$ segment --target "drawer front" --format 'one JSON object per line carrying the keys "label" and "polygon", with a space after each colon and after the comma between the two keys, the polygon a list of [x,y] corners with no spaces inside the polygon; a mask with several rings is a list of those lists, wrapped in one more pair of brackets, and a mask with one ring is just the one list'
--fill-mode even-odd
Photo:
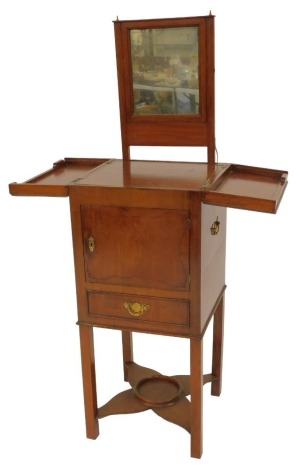
{"label": "drawer front", "polygon": [[144,296],[138,296],[127,294],[122,294],[103,292],[88,291],[87,294],[89,316],[94,318],[98,317],[106,320],[113,319],[118,319],[132,322],[147,322],[173,325],[189,327],[189,302],[186,300],[160,298]]}

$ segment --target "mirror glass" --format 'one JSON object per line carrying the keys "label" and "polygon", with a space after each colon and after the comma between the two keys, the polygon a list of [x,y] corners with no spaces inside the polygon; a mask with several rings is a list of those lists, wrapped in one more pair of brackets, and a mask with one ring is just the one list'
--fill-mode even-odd
{"label": "mirror glass", "polygon": [[130,30],[131,58],[133,85],[134,114],[141,115],[174,115],[199,114],[199,106],[198,49],[198,27],[186,27],[140,29]]}

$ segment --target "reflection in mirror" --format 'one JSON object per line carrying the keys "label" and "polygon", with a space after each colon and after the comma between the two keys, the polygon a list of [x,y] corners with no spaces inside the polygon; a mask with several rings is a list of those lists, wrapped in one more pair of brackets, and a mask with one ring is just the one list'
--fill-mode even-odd
{"label": "reflection in mirror", "polygon": [[170,115],[199,114],[199,97],[198,60],[198,27],[179,27],[177,28],[163,28],[131,30],[130,35],[133,84],[134,114],[143,115],[172,114]]}

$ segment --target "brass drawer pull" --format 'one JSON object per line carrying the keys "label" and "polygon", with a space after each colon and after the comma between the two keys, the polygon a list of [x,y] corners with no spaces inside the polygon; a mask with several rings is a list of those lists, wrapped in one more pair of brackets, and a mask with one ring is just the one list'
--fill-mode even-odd
{"label": "brass drawer pull", "polygon": [[218,220],[218,215],[216,219],[216,220],[212,225],[210,229],[212,235],[217,235],[219,233],[220,227],[220,222]]}
{"label": "brass drawer pull", "polygon": [[95,241],[93,237],[91,235],[88,239],[88,247],[90,252],[92,253],[94,251],[95,247]]}
{"label": "brass drawer pull", "polygon": [[137,302],[126,302],[122,305],[128,310],[131,315],[135,316],[139,316],[149,309],[150,307],[150,305]]}

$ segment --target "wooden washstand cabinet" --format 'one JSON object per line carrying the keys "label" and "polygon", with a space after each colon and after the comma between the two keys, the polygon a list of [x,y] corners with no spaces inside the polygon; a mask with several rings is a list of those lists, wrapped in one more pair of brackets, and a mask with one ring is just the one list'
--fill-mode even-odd
{"label": "wooden washstand cabinet", "polygon": [[[99,433],[99,419],[113,414],[138,412],[150,409],[163,418],[184,428],[191,434],[191,456],[199,458],[202,454],[202,391],[204,383],[211,382],[211,393],[218,396],[221,392],[222,351],[225,280],[226,226],[227,207],[272,213],[276,212],[287,184],[287,172],[227,163],[215,162],[214,97],[214,16],[114,22],[115,32],[123,159],[64,159],[54,164],[52,169],[23,183],[10,183],[10,194],[26,196],[68,196],[70,200],[82,364],[87,438],[96,439]],[[132,331],[181,337],[190,339],[190,375],[165,376],[160,372],[140,366],[133,361]],[[93,327],[112,328],[122,330],[124,377],[131,386],[98,408],[93,337]],[[207,147],[207,162],[142,161],[130,159],[130,146],[185,146]],[[213,319],[213,345],[211,374],[202,375],[202,347],[205,330]]]}

